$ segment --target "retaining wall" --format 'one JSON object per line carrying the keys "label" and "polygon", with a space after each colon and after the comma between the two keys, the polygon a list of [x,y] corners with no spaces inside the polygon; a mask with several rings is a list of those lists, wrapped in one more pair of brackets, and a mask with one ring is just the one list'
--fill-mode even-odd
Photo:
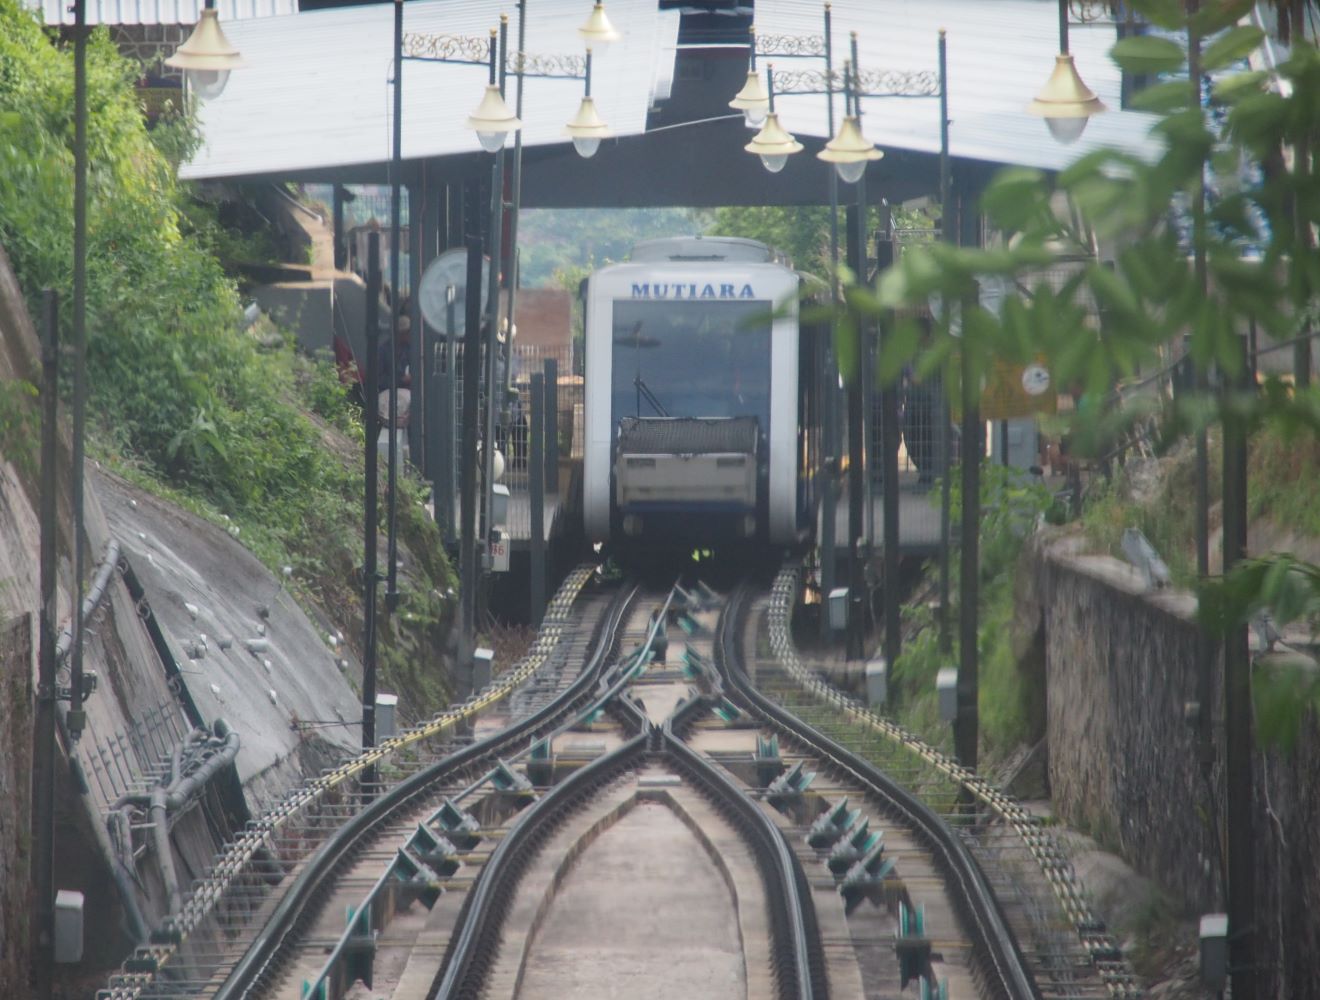
{"label": "retaining wall", "polygon": [[[1220,863],[1225,806],[1222,793],[1222,689],[1218,656],[1212,674],[1216,760],[1206,769],[1199,760],[1196,729],[1186,720],[1185,706],[1197,698],[1195,602],[1187,593],[1146,591],[1136,571],[1114,559],[1080,554],[1077,541],[1041,536],[1027,551],[1018,584],[1019,622],[1036,633],[1026,638],[1044,651],[1050,784],[1055,810],[1066,822],[1088,831],[1184,902],[1189,915],[1223,909]],[[1257,866],[1257,941],[1262,967],[1260,997],[1320,998],[1320,796],[1320,727],[1311,713],[1294,753],[1257,752],[1254,757],[1256,800],[1252,805]]]}

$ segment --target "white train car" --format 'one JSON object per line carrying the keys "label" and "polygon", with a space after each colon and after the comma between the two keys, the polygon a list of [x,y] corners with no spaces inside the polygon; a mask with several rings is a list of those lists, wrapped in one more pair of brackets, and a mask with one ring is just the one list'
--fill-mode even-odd
{"label": "white train car", "polygon": [[588,279],[585,294],[585,443],[583,473],[585,530],[589,541],[662,545],[675,542],[715,545],[733,542],[791,545],[808,537],[814,524],[814,475],[818,435],[814,432],[816,339],[803,331],[797,318],[801,277],[763,244],[743,239],[695,237],[647,241],[634,248],[629,262],[602,268]]}

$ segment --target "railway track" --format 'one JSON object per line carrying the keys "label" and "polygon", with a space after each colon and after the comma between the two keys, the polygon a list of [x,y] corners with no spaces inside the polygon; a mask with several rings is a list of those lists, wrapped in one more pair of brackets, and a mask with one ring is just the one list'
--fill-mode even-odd
{"label": "railway track", "polygon": [[206,975],[157,973],[149,983],[115,983],[103,996],[255,998],[605,996],[600,985],[627,974],[644,995],[775,996],[786,999],[892,996],[911,982],[916,996],[1034,998],[1041,995],[981,872],[958,837],[939,817],[868,764],[756,692],[744,663],[748,634],[759,628],[747,586],[725,599],[702,587],[641,598],[635,585],[594,600],[590,643],[579,626],[569,643],[582,658],[541,674],[540,694],[506,700],[524,707],[501,728],[467,743],[451,743],[436,759],[380,786],[312,852],[287,871],[251,915],[241,947],[232,944]]}

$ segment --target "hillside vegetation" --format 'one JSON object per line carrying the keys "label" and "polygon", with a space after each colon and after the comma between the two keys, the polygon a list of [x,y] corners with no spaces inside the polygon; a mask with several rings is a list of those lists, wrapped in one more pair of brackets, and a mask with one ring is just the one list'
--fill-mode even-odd
{"label": "hillside vegetation", "polygon": [[[297,356],[287,338],[255,338],[243,329],[238,293],[212,252],[218,229],[188,187],[175,181],[175,161],[197,141],[190,117],[178,113],[147,130],[133,85],[140,67],[120,57],[102,28],[88,42],[89,176],[87,307],[90,453],[130,478],[226,525],[272,569],[291,565],[294,591],[320,605],[351,640],[358,635],[362,501],[361,428],[347,418],[332,366]],[[34,317],[39,315],[42,288],[55,288],[65,304],[71,301],[73,238],[73,63],[71,50],[56,46],[17,0],[0,0],[0,233]],[[414,488],[405,487],[401,519],[416,570],[405,599],[407,629],[386,634],[396,640],[384,658],[402,665],[401,647],[437,646],[444,634],[446,591],[454,584],[434,527],[421,511]],[[433,681],[417,685],[424,702],[442,694]],[[71,309],[61,310],[62,337],[71,338]]]}

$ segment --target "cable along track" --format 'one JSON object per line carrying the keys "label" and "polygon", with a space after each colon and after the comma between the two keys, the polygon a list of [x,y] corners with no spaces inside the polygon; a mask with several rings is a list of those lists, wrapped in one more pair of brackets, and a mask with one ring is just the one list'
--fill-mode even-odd
{"label": "cable along track", "polygon": [[[985,876],[957,833],[933,810],[877,768],[761,694],[748,677],[742,633],[757,635],[763,622],[751,618],[752,592],[745,585],[734,592],[720,622],[715,663],[727,697],[777,737],[777,749],[787,765],[786,746],[799,755],[796,764],[767,786],[766,798],[787,803],[806,799],[813,767],[834,786],[796,814],[811,826],[806,836],[828,866],[851,913],[867,899],[892,911],[894,918],[894,949],[902,985],[914,980],[921,996],[964,996],[969,989],[980,995],[1017,1000],[1038,1000],[1041,994]],[[902,847],[890,854],[884,839],[901,833],[914,839],[923,857],[908,859],[923,869],[926,860],[938,874],[942,887],[908,871]],[[869,826],[863,811],[872,804],[888,819],[891,829],[881,832]],[[942,926],[926,927],[922,899],[931,906]],[[963,949],[970,973],[956,980]],[[941,897],[947,897],[957,915],[942,913]],[[951,992],[940,971],[953,973],[955,981]],[[961,937],[947,936],[961,927]]]}
{"label": "cable along track", "polygon": [[525,655],[492,683],[463,702],[312,779],[247,826],[218,853],[206,877],[195,884],[178,917],[153,930],[150,942],[140,945],[98,994],[98,1000],[142,1000],[219,995],[236,964],[243,962],[254,947],[267,947],[273,934],[266,918],[278,908],[312,858],[334,850],[330,842],[369,807],[439,761],[446,767],[460,765],[474,753],[462,730],[547,668],[556,666],[580,631],[601,615],[605,605],[589,591],[597,568],[587,563],[570,572],[549,605],[540,631]]}
{"label": "cable along track", "polygon": [[867,754],[882,750],[887,762],[899,763],[903,782],[917,769],[918,777],[933,778],[944,786],[942,798],[957,796],[961,836],[975,857],[993,873],[1001,909],[1007,909],[1020,942],[1030,942],[1027,956],[1041,994],[1048,998],[1114,997],[1132,1000],[1143,995],[1136,978],[1114,938],[1094,914],[1071,863],[1041,819],[985,779],[817,676],[800,661],[792,640],[791,617],[799,587],[800,566],[786,562],[774,580],[760,627],[770,652],[770,660],[758,660],[757,687],[767,687],[773,677],[782,678],[783,689],[765,700],[785,711],[828,716],[839,731],[854,726],[867,732]]}

